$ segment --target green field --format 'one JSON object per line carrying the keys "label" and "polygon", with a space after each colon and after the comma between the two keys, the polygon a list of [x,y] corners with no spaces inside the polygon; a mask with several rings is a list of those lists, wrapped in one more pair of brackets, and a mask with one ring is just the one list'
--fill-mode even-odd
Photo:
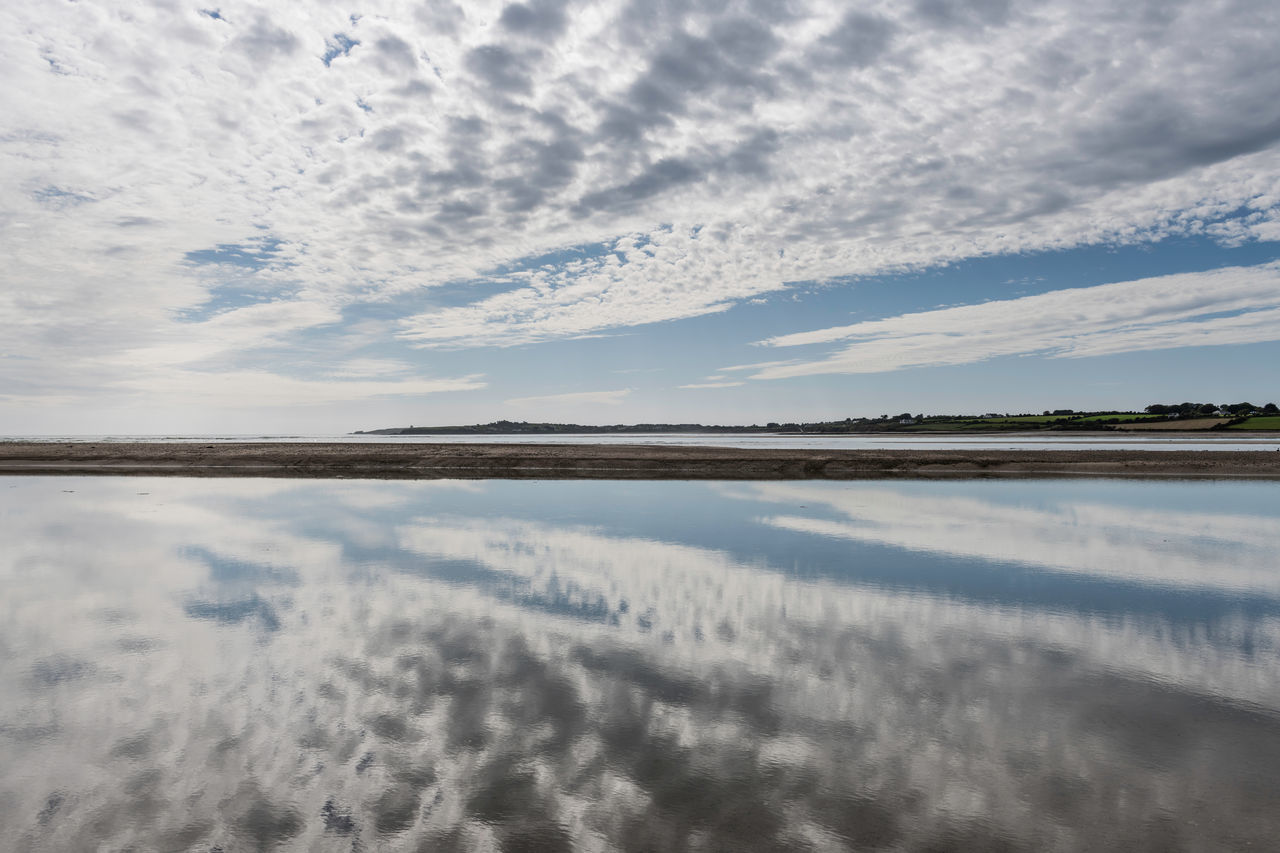
{"label": "green field", "polygon": [[[1141,413],[1097,413],[1084,415],[1027,415],[987,418],[927,419],[920,423],[898,427],[896,423],[889,426],[895,431],[908,432],[989,432],[1021,430],[1088,428],[1105,429],[1115,424],[1132,430],[1137,424],[1153,423],[1139,428],[1179,431],[1186,422],[1188,429],[1205,428],[1211,424],[1198,424],[1211,418],[1189,418],[1167,422],[1167,415]],[[1240,430],[1269,430],[1280,431],[1280,416],[1255,416],[1228,428]]]}
{"label": "green field", "polygon": [[1047,425],[1053,422],[1068,419],[1060,416],[1011,416],[1013,417],[963,419],[928,421],[902,427],[902,431],[960,431],[964,430],[983,431],[1033,428]]}
{"label": "green field", "polygon": [[977,429],[990,428],[990,422],[977,420],[973,421],[941,421],[920,423],[901,427],[902,431],[942,431],[951,432],[969,429]]}
{"label": "green field", "polygon": [[1131,422],[1154,419],[1161,419],[1168,416],[1140,413],[1116,413],[1112,414],[1101,414],[1075,418],[1075,422],[1082,423],[1116,420],[1118,422]]}
{"label": "green field", "polygon": [[920,423],[901,427],[901,431],[920,432],[1000,431],[1007,430],[1049,428],[1067,428],[1082,424],[1097,424],[1100,429],[1109,421],[1123,424],[1151,420],[1162,421],[1166,416],[1141,413],[1103,413],[1086,415],[1024,415],[1003,417],[926,420]]}
{"label": "green field", "polygon": [[1041,424],[1064,419],[1070,419],[1071,416],[1043,416],[1027,415],[1025,416],[1012,416],[1008,417],[987,419],[988,422],[995,421],[1010,423],[1036,423]]}
{"label": "green field", "polygon": [[1228,429],[1245,430],[1273,430],[1280,431],[1280,416],[1256,416],[1247,418],[1243,423],[1232,425]]}

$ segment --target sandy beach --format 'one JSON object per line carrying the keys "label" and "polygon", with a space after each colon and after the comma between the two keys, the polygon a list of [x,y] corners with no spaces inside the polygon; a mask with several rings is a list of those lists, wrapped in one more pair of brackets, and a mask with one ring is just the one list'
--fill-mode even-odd
{"label": "sandy beach", "polygon": [[100,442],[96,443],[0,442],[0,475],[90,475],[422,479],[459,478],[552,479],[715,479],[719,480],[848,479],[899,477],[1085,476],[1280,479],[1280,452],[1273,451],[1005,450],[865,450],[745,449],[719,447],[483,444],[299,443],[250,443],[216,444]]}

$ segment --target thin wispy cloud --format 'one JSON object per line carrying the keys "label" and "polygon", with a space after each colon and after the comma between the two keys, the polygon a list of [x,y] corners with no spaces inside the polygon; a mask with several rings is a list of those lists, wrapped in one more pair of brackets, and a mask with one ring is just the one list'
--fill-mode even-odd
{"label": "thin wispy cloud", "polygon": [[579,404],[615,406],[621,403],[634,390],[629,388],[620,390],[579,392],[513,398],[505,401],[506,405],[517,406],[542,406],[558,404],[581,405]]}
{"label": "thin wispy cloud", "polygon": [[1249,268],[1231,268],[1063,290],[1019,298],[937,310],[781,336],[759,342],[768,347],[795,347],[850,341],[845,347],[818,360],[751,366],[761,368],[750,378],[773,379],[830,373],[877,373],[915,367],[965,364],[998,357],[1036,354],[1056,358],[1072,358],[1196,346],[1218,346],[1280,340],[1280,262]]}
{"label": "thin wispy cloud", "polygon": [[280,375],[266,371],[235,371],[198,373],[187,371],[156,371],[144,373],[129,381],[121,382],[118,391],[162,395],[173,405],[235,409],[260,407],[265,399],[281,406],[304,406],[334,403],[352,403],[380,397],[423,397],[427,395],[478,390],[487,386],[479,375],[451,379],[407,378],[388,380],[310,380]]}
{"label": "thin wispy cloud", "polygon": [[789,360],[782,360],[759,362],[738,365],[724,366],[717,369],[722,373],[726,373],[746,371],[752,371],[782,366],[792,364],[797,360],[791,359]]}
{"label": "thin wispy cloud", "polygon": [[741,381],[711,381],[713,382],[693,383],[678,386],[679,389],[686,390],[694,390],[724,388],[735,387],[746,384]]}

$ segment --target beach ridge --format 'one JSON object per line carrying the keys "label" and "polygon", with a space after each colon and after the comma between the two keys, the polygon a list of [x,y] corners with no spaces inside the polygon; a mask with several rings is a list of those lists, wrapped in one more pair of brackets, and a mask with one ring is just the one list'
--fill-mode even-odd
{"label": "beach ridge", "polygon": [[0,475],[87,475],[418,479],[487,478],[514,479],[716,479],[739,480],[860,479],[890,477],[1073,476],[1206,477],[1280,479],[1280,453],[1273,450],[1211,451],[961,449],[957,450],[753,448],[654,445],[357,443],[279,442],[209,444],[162,442],[64,442],[0,442]]}

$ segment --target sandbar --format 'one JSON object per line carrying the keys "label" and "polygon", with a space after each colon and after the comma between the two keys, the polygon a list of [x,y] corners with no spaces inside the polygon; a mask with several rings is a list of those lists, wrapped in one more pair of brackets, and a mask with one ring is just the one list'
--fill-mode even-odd
{"label": "sandbar", "polygon": [[1204,451],[963,449],[959,450],[860,449],[845,450],[741,448],[689,446],[545,444],[325,443],[222,443],[96,442],[72,443],[0,441],[0,475],[70,475],[404,479],[484,478],[533,479],[760,480],[991,477],[1048,477],[1069,476],[1280,479],[1280,453],[1274,450]]}

